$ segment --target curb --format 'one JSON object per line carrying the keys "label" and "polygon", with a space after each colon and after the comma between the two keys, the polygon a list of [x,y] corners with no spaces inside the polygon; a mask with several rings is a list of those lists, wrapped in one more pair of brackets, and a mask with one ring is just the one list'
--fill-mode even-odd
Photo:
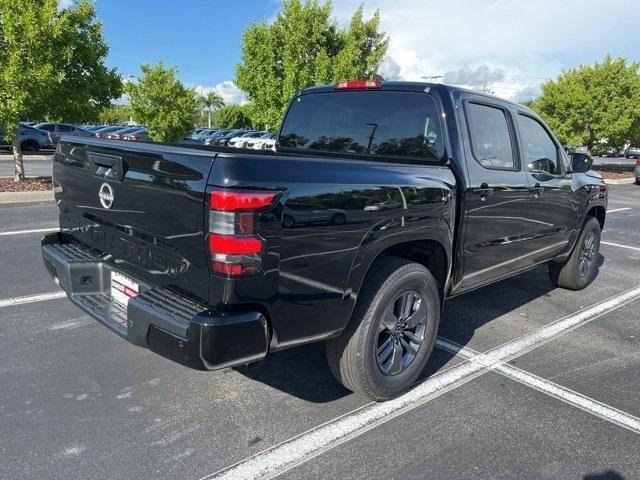
{"label": "curb", "polygon": [[38,191],[16,192],[0,192],[0,204],[18,203],[35,202],[54,201],[53,189],[49,191]]}
{"label": "curb", "polygon": [[637,181],[636,180],[634,177],[618,179],[604,179],[605,184],[614,185],[629,184],[633,184]]}

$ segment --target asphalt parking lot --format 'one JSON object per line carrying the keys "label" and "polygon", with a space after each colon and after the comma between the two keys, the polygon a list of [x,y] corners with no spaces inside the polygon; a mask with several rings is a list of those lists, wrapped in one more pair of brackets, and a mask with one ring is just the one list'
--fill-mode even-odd
{"label": "asphalt parking lot", "polygon": [[[32,177],[47,176],[52,176],[52,152],[43,151],[36,154],[25,155],[24,167],[26,176]],[[5,176],[12,176],[14,172],[13,157],[6,151],[0,151],[0,177]]]}
{"label": "asphalt parking lot", "polygon": [[57,226],[54,203],[0,204],[0,479],[48,478],[159,479],[248,478],[252,477],[313,478],[600,479],[631,479],[640,478],[640,187],[633,185],[612,186],[597,280],[581,293],[554,289],[543,267],[448,302],[440,329],[438,346],[419,385],[407,395],[383,404],[372,404],[335,383],[326,365],[323,345],[311,345],[277,353],[257,367],[214,372],[194,372],[122,340],[61,297],[41,262],[39,242],[42,231]]}

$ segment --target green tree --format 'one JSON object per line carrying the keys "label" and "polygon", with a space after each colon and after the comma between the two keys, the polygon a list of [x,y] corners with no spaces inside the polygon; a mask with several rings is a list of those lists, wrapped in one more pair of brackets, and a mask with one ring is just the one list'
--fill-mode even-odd
{"label": "green tree", "polygon": [[209,91],[208,93],[197,95],[197,101],[199,105],[201,112],[207,111],[207,121],[208,128],[211,128],[212,113],[224,106],[225,104],[221,96],[215,92]]}
{"label": "green tree", "polygon": [[129,105],[117,104],[113,104],[108,106],[101,109],[97,117],[98,121],[103,124],[117,124],[131,120],[131,113]]}
{"label": "green tree", "polygon": [[177,70],[173,68],[165,68],[161,61],[155,65],[141,65],[142,76],[137,80],[127,83],[126,90],[129,96],[131,112],[136,121],[146,125],[153,140],[164,142],[176,141],[192,130],[197,114],[198,106],[194,90],[186,88],[177,77]]}
{"label": "green tree", "polygon": [[247,112],[245,107],[239,105],[232,104],[223,107],[217,110],[214,114],[213,120],[216,127],[225,128],[237,128],[250,127],[253,123]]}
{"label": "green tree", "polygon": [[102,27],[95,17],[95,6],[87,0],[77,0],[69,8],[59,9],[57,0],[0,0],[0,106],[0,125],[12,143],[15,163],[14,178],[17,182],[25,177],[18,134],[20,118],[33,118],[79,122],[95,118],[99,109],[110,104],[111,100],[120,96],[122,92],[121,78],[114,69],[109,69],[103,64],[109,49],[102,36]]}
{"label": "green tree", "polygon": [[564,72],[555,80],[547,81],[542,87],[542,95],[532,102],[531,107],[545,119],[563,143],[576,146],[585,145],[591,150],[596,143],[606,139],[609,145],[619,147],[627,141],[640,137],[640,78],[639,73],[640,63],[635,62],[631,63],[622,58],[613,58],[607,55],[600,64],[582,66]]}
{"label": "green tree", "polygon": [[256,123],[273,129],[277,127],[289,101],[296,91],[309,86],[349,79],[369,79],[377,72],[388,46],[387,35],[378,31],[380,18],[377,12],[369,19],[365,21],[362,6],[356,10],[348,26],[342,30],[332,16],[332,4],[328,1],[322,4],[315,0],[284,0],[277,18],[271,23],[264,21],[252,24],[243,34],[241,60],[236,69],[236,85],[247,93],[249,115]]}

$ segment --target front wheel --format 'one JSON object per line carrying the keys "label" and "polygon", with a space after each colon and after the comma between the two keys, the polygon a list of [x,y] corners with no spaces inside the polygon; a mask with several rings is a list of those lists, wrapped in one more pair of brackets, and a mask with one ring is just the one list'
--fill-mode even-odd
{"label": "front wheel", "polygon": [[355,309],[349,324],[340,336],[327,342],[327,357],[332,374],[349,390],[361,393],[376,401],[386,400],[401,394],[413,384],[423,370],[431,354],[436,337],[440,316],[440,302],[437,284],[431,273],[422,265],[393,257],[386,257],[376,262],[359,295]]}
{"label": "front wheel", "polygon": [[593,217],[589,217],[585,223],[572,253],[570,257],[564,262],[549,264],[549,275],[552,282],[556,286],[572,290],[580,290],[586,287],[595,279],[598,269],[597,265],[599,252],[601,233],[600,225],[597,219]]}

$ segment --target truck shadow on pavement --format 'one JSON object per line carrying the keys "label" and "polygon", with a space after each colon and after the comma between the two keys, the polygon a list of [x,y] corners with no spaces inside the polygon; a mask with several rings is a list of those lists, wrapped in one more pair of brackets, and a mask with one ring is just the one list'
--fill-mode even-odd
{"label": "truck shadow on pavement", "polygon": [[[464,346],[468,344],[477,329],[541,297],[545,297],[556,288],[549,279],[546,266],[542,266],[512,278],[507,279],[453,299],[447,302],[439,329],[439,335]],[[265,384],[303,400],[315,403],[325,403],[335,401],[352,393],[340,385],[333,377],[326,362],[324,342],[296,347],[271,354],[261,363],[255,366],[235,368],[239,373],[251,379]],[[419,382],[437,373],[449,364],[455,355],[435,348]],[[605,257],[599,256],[598,267],[602,266]],[[527,317],[522,317],[523,323],[528,321]]]}

